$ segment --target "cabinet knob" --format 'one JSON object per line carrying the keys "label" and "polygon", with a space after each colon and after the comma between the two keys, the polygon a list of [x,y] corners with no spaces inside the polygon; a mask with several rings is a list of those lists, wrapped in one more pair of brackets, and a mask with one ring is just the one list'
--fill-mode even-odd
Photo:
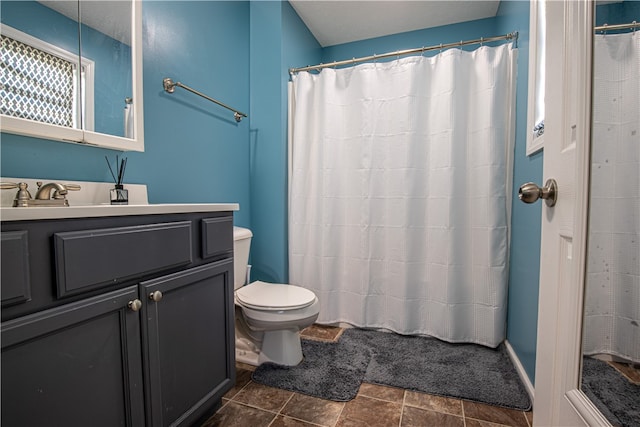
{"label": "cabinet knob", "polygon": [[128,304],[128,309],[129,307],[132,311],[136,312],[140,310],[142,306],[142,302],[138,299],[134,299],[136,300],[129,301]]}
{"label": "cabinet knob", "polygon": [[162,299],[163,295],[161,291],[155,291],[149,294],[149,299],[155,302],[159,302]]}

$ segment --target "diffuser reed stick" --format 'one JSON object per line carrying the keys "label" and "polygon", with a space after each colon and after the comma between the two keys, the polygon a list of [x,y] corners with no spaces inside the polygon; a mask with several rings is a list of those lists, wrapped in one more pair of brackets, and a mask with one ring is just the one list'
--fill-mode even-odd
{"label": "diffuser reed stick", "polygon": [[120,159],[116,154],[116,160],[115,165],[117,173],[115,173],[107,156],[104,156],[115,184],[115,189],[111,190],[111,204],[128,204],[128,190],[124,189],[123,185],[123,181],[127,163],[128,158],[124,158]]}
{"label": "diffuser reed stick", "polygon": [[119,159],[116,154],[116,163],[115,163],[117,170],[117,179],[111,164],[106,155],[105,157],[106,161],[115,184],[118,186],[122,185],[128,158]]}

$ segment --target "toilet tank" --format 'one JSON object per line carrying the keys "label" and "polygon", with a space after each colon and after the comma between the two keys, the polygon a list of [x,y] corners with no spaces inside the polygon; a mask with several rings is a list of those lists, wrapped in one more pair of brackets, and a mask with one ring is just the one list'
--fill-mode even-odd
{"label": "toilet tank", "polygon": [[234,226],[234,289],[238,289],[244,285],[247,277],[247,271],[252,233],[250,229]]}

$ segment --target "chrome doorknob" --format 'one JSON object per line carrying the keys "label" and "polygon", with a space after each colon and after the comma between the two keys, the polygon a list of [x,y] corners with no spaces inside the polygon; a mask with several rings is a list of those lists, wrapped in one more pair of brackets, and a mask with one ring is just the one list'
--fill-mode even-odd
{"label": "chrome doorknob", "polygon": [[553,179],[548,179],[546,182],[544,187],[540,188],[535,183],[529,182],[520,186],[518,195],[519,199],[526,203],[533,203],[540,198],[545,200],[545,203],[550,207],[554,206],[557,200],[558,191],[557,186],[557,182]]}

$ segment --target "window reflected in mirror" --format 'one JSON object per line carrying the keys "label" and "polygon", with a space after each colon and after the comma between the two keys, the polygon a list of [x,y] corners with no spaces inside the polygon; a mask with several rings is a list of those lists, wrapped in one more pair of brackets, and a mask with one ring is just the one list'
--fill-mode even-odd
{"label": "window reflected in mirror", "polygon": [[[91,69],[93,65],[92,61],[83,60],[79,73],[77,55],[10,27],[3,25],[1,31],[1,45],[3,80],[0,90],[1,104],[1,114],[67,127],[79,128],[83,117],[87,117],[87,108],[92,110],[93,104],[86,101],[85,95],[87,91],[79,89],[93,84]],[[87,128],[92,129],[93,123],[87,123]]]}

